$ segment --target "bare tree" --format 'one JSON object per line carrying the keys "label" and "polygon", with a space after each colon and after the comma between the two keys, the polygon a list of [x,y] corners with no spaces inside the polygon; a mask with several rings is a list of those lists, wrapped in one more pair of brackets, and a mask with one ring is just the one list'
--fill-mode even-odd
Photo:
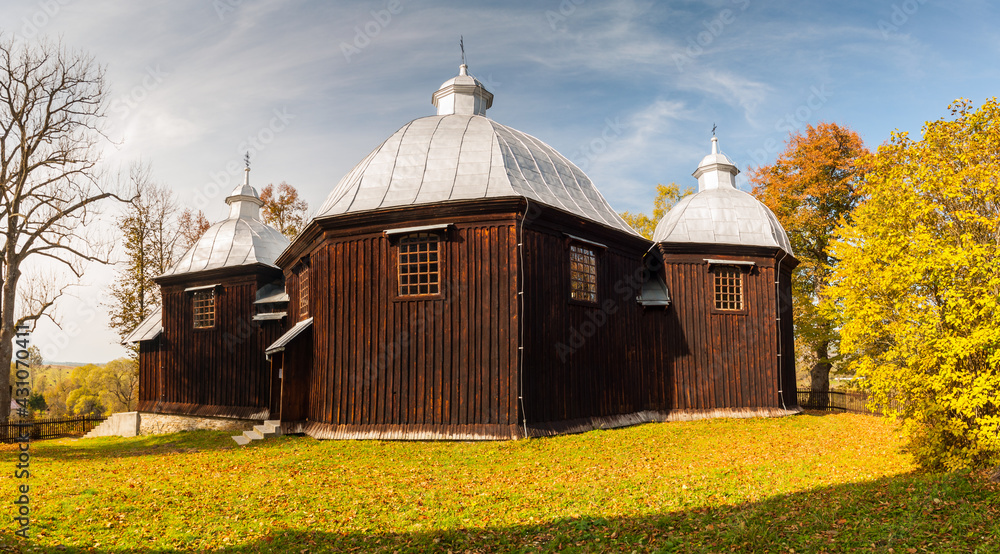
{"label": "bare tree", "polygon": [[[87,261],[104,261],[105,253],[88,240],[88,225],[95,220],[97,203],[108,198],[123,200],[114,192],[102,187],[97,169],[98,147],[106,138],[101,131],[106,94],[104,69],[83,53],[69,51],[59,44],[45,43],[31,46],[0,35],[0,222],[0,270],[2,274],[0,293],[0,366],[9,365],[12,357],[12,340],[20,329],[33,326],[40,317],[44,316],[66,289],[66,284],[50,288],[39,286],[33,290],[39,297],[26,297],[20,285],[26,262],[42,258],[63,266],[79,278]],[[0,371],[0,422],[9,418],[10,404],[9,374]]]}
{"label": "bare tree", "polygon": [[[110,310],[110,325],[123,339],[160,304],[159,286],[152,279],[165,273],[174,262],[179,233],[176,220],[177,204],[172,192],[166,187],[152,182],[150,166],[135,162],[129,169],[128,176],[118,178],[134,197],[117,221],[125,251],[125,259],[110,290],[111,301],[107,306]],[[137,349],[133,347],[133,357],[137,356]]]}

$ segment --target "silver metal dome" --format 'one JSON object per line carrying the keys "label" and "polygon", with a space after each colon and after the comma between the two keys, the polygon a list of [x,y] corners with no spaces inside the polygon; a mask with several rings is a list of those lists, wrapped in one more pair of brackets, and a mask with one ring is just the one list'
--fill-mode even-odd
{"label": "silver metal dome", "polygon": [[405,125],[374,150],[340,180],[317,212],[316,218],[388,208],[462,200],[511,197],[524,197],[621,231],[638,235],[611,207],[583,171],[551,147],[534,137],[492,121],[483,115],[492,103],[493,95],[467,73],[463,64],[458,77],[445,82],[432,97],[432,102],[438,109],[438,115],[417,119]]}
{"label": "silver metal dome", "polygon": [[611,207],[583,171],[551,147],[536,138],[481,116],[452,114],[425,117],[413,121],[404,126],[368,155],[338,183],[317,212],[316,218],[377,209],[461,200],[510,197],[524,197],[630,234],[637,234]]}
{"label": "silver metal dome", "polygon": [[230,206],[230,217],[212,225],[164,276],[176,275],[234,266],[260,264],[276,267],[274,261],[289,244],[288,238],[274,228],[262,222],[260,216],[260,208],[263,204],[256,191],[249,184],[249,167],[244,183],[236,187],[226,201]]}
{"label": "silver metal dome", "polygon": [[787,234],[771,210],[749,193],[736,189],[734,177],[739,171],[729,158],[718,152],[717,139],[713,137],[713,152],[703,159],[693,175],[699,180],[699,192],[681,199],[661,220],[654,231],[653,242],[720,244],[777,247],[794,256]]}

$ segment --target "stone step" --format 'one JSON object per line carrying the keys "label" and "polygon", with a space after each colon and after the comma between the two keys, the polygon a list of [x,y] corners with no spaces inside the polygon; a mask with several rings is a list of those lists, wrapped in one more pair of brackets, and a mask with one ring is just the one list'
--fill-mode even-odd
{"label": "stone step", "polygon": [[246,445],[255,440],[261,440],[265,438],[282,435],[280,420],[265,420],[263,424],[254,426],[252,430],[244,431],[242,435],[232,437],[235,442],[240,445]]}
{"label": "stone step", "polygon": [[263,438],[278,436],[280,435],[280,428],[276,428],[272,426],[264,425],[256,425],[253,429],[257,432],[261,434]]}
{"label": "stone step", "polygon": [[263,434],[256,430],[251,430],[247,431],[244,431],[243,435],[251,440],[260,440],[264,438]]}
{"label": "stone step", "polygon": [[276,435],[281,435],[281,422],[274,420],[266,420],[260,427],[266,430],[268,433],[272,433]]}

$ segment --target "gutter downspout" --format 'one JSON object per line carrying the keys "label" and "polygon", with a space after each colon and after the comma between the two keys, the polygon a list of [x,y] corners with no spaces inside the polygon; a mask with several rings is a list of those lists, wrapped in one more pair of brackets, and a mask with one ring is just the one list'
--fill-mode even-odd
{"label": "gutter downspout", "polygon": [[518,257],[518,272],[517,293],[519,301],[518,324],[518,392],[518,402],[521,414],[523,434],[524,438],[528,438],[527,419],[525,409],[524,396],[524,330],[525,326],[523,320],[524,314],[524,228],[530,207],[530,200],[525,196],[525,210],[520,222],[517,239]]}
{"label": "gutter downspout", "polygon": [[779,383],[779,397],[781,401],[782,408],[787,411],[788,409],[784,399],[784,395],[782,345],[782,329],[781,306],[780,274],[781,264],[784,259],[788,254],[782,249],[782,257],[778,259],[775,270],[775,290],[776,314],[777,360]]}

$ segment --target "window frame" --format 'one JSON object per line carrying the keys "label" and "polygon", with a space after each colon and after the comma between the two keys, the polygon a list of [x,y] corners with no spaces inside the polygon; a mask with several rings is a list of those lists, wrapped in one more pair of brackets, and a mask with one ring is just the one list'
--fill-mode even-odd
{"label": "window frame", "polygon": [[[447,240],[445,232],[447,228],[414,228],[411,232],[388,234],[386,235],[395,242],[394,255],[395,274],[394,301],[416,301],[440,299],[444,297],[445,274],[445,249],[443,245]],[[416,265],[417,272],[405,272],[406,276],[434,275],[435,282],[427,282],[428,292],[404,293],[402,287],[420,287],[422,283],[409,283],[404,285],[401,281],[404,263],[409,269]],[[436,259],[431,261],[430,250],[426,251],[429,259],[425,262],[419,260],[420,250],[403,252],[406,244],[435,243],[435,249],[433,254]],[[403,255],[417,256],[416,260],[403,261]],[[421,272],[420,267],[424,262],[428,267],[426,272]],[[432,272],[430,266],[436,263],[436,270]],[[426,240],[419,242],[413,239],[421,237]],[[437,290],[433,292],[428,291],[435,285]]]}
{"label": "window frame", "polygon": [[[567,247],[568,265],[569,273],[567,282],[568,288],[568,303],[591,307],[598,306],[600,302],[599,287],[599,261],[600,255],[606,247],[602,244],[568,236]],[[575,263],[585,263],[586,260],[578,261],[574,259],[574,249],[584,254],[589,251],[589,258],[593,261],[593,265],[587,264],[592,268],[593,283],[593,300],[574,297],[577,288],[573,285],[577,282],[587,283],[585,279],[575,279],[575,274],[581,270],[574,268]]]}
{"label": "window frame", "polygon": [[310,286],[311,283],[310,266],[308,259],[304,259],[299,265],[296,273],[297,285],[298,289],[297,292],[298,315],[300,319],[307,318],[311,311],[311,302],[312,298]]}
{"label": "window frame", "polygon": [[[710,260],[708,272],[708,294],[710,305],[710,313],[728,315],[747,315],[749,304],[747,287],[748,283],[747,276],[756,264],[737,260]],[[739,308],[733,309],[718,308],[719,286],[719,270],[734,271],[739,280]]]}
{"label": "window frame", "polygon": [[[214,330],[218,325],[218,295],[216,287],[202,289],[191,291],[190,295],[192,315],[192,329],[196,331]],[[199,295],[211,295],[211,325],[199,325]]]}

